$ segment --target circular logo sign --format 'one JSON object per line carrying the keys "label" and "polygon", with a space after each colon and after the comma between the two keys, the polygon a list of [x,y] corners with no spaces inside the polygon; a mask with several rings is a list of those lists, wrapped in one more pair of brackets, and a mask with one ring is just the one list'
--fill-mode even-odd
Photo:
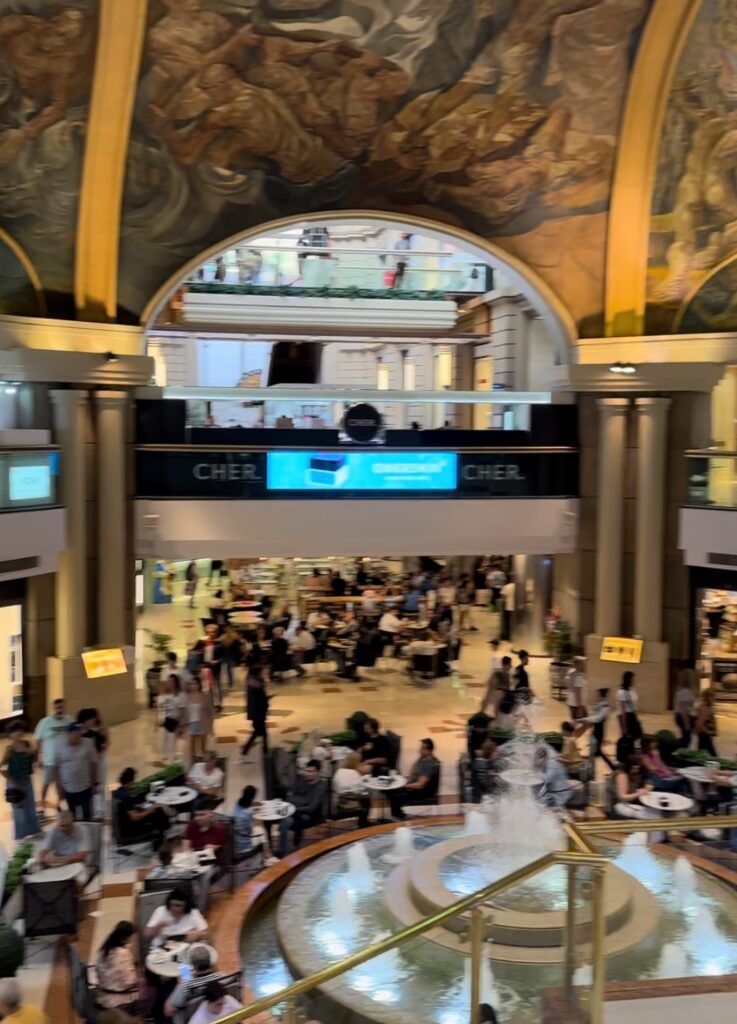
{"label": "circular logo sign", "polygon": [[343,430],[348,437],[357,442],[369,442],[375,439],[383,428],[383,419],[381,413],[374,407],[366,403],[359,403],[349,408],[346,412],[343,419]]}

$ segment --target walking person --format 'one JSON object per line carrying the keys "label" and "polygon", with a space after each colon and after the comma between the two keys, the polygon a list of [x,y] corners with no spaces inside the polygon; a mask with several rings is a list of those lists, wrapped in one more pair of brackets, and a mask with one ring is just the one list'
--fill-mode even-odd
{"label": "walking person", "polygon": [[26,838],[40,834],[42,830],[38,820],[33,785],[33,771],[36,759],[36,751],[25,735],[26,731],[25,723],[19,720],[12,723],[9,728],[9,742],[0,765],[0,770],[6,779],[5,797],[11,807],[14,826],[14,837],[17,842]]}
{"label": "walking person", "polygon": [[695,729],[697,737],[697,746],[699,750],[704,750],[713,757],[718,757],[713,740],[718,733],[714,706],[715,702],[714,691],[710,688],[703,692],[697,710]]}
{"label": "walking person", "polygon": [[97,785],[97,774],[98,756],[93,744],[82,737],[82,727],[75,722],[68,726],[67,734],[57,745],[55,755],[55,766],[57,786],[62,793],[70,811],[76,819],[78,810],[82,821],[91,821],[93,798]]}
{"label": "walking person", "polygon": [[174,683],[179,683],[175,676],[171,677],[160,684],[157,699],[157,712],[161,745],[161,758],[164,764],[172,763],[176,758],[176,745],[181,726],[181,709],[175,692]]}
{"label": "walking person", "polygon": [[586,678],[585,674],[586,662],[585,658],[579,656],[574,659],[574,663],[566,678],[567,688],[567,702],[571,719],[574,721],[585,718],[587,713],[586,702]]}
{"label": "walking person", "polygon": [[614,772],[615,766],[611,759],[604,753],[603,747],[605,742],[606,724],[610,714],[609,695],[609,688],[601,688],[597,691],[598,699],[592,713],[581,720],[581,724],[592,729],[593,758],[600,757],[610,769]]}
{"label": "walking person", "polygon": [[630,671],[624,671],[620,688],[617,692],[616,697],[617,715],[620,727],[621,736],[629,738],[634,743],[639,741],[643,733],[637,712],[638,698],[634,683],[635,679],[634,672]]}
{"label": "walking person", "polygon": [[82,728],[82,737],[93,744],[98,757],[97,768],[98,796],[100,805],[96,817],[103,821],[105,814],[107,770],[107,754],[110,744],[110,737],[108,728],[103,724],[98,708],[85,708],[78,713],[77,720]]}
{"label": "walking person", "polygon": [[187,566],[185,576],[185,595],[190,597],[189,608],[195,608],[195,598],[199,576],[199,570],[195,560],[191,560]]}
{"label": "walking person", "polygon": [[511,577],[501,588],[502,612],[502,639],[506,641],[511,641],[513,626],[513,619],[515,611],[516,595],[516,585]]}
{"label": "walking person", "polygon": [[680,743],[682,748],[686,749],[690,748],[696,716],[696,694],[698,690],[698,677],[694,669],[683,669],[679,675],[679,686],[674,699],[674,716],[676,725],[680,733]]}
{"label": "walking person", "polygon": [[204,755],[206,739],[213,733],[214,715],[214,709],[211,693],[204,691],[202,682],[200,678],[193,678],[187,688],[186,729],[189,740],[189,749],[190,763],[197,756]]}
{"label": "walking person", "polygon": [[[40,804],[41,817],[43,817],[48,792],[50,787],[55,784],[55,752],[57,742],[65,736],[69,725],[74,721],[65,711],[65,702],[62,697],[53,701],[50,714],[45,717],[37,724],[34,737],[38,745],[38,756],[42,769],[42,788]],[[57,809],[62,796],[57,787]]]}
{"label": "walking person", "polygon": [[269,676],[266,666],[256,666],[250,669],[246,685],[246,717],[250,720],[252,727],[252,734],[242,748],[242,755],[246,758],[257,739],[261,738],[263,745],[262,753],[265,759],[268,749],[267,718],[270,699],[266,688]]}

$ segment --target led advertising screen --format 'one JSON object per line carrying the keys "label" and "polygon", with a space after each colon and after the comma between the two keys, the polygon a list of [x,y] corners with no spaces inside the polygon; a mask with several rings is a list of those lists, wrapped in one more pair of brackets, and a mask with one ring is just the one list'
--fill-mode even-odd
{"label": "led advertising screen", "polygon": [[86,674],[88,679],[96,679],[109,676],[126,674],[127,669],[123,653],[120,648],[82,652],[82,659]]}
{"label": "led advertising screen", "polygon": [[20,604],[0,606],[0,720],[23,712],[23,663],[22,640],[22,608]]}
{"label": "led advertising screen", "polygon": [[51,471],[50,466],[47,461],[45,464],[11,465],[9,469],[9,502],[22,502],[38,500],[46,500],[51,498]]}
{"label": "led advertising screen", "polygon": [[315,492],[348,492],[455,491],[457,487],[457,454],[448,452],[394,452],[384,450],[380,451],[312,452],[268,452],[267,457],[267,491]]}

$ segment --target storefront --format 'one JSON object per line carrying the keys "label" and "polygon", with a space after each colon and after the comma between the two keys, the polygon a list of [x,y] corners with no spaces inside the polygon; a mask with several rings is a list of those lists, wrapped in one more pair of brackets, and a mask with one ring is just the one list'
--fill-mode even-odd
{"label": "storefront", "polygon": [[691,568],[692,614],[692,647],[695,665],[704,685],[710,685],[714,690],[718,701],[737,702],[737,572],[703,568]]}

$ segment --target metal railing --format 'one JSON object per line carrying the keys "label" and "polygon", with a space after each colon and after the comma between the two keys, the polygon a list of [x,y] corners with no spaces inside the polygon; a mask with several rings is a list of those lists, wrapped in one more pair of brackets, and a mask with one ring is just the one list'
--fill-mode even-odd
{"label": "metal railing", "polygon": [[564,867],[567,871],[564,967],[564,991],[567,998],[574,998],[574,973],[576,966],[576,883],[582,869],[589,868],[594,876],[591,891],[591,957],[592,977],[587,1006],[589,1024],[603,1024],[606,975],[606,924],[604,894],[605,873],[611,859],[593,849],[588,837],[651,832],[693,831],[703,828],[737,829],[737,815],[644,820],[622,820],[602,819],[563,825],[568,842],[568,850],[547,854],[444,909],[279,991],[260,998],[247,1006],[218,1020],[215,1024],[236,1024],[285,1003],[284,1024],[299,1024],[297,998],[394,949],[404,946],[412,940],[460,915],[469,914],[468,936],[471,956],[471,1007],[470,1024],[479,1024],[481,997],[481,964],[491,924],[490,916],[493,912],[486,905],[496,896],[556,865]]}

